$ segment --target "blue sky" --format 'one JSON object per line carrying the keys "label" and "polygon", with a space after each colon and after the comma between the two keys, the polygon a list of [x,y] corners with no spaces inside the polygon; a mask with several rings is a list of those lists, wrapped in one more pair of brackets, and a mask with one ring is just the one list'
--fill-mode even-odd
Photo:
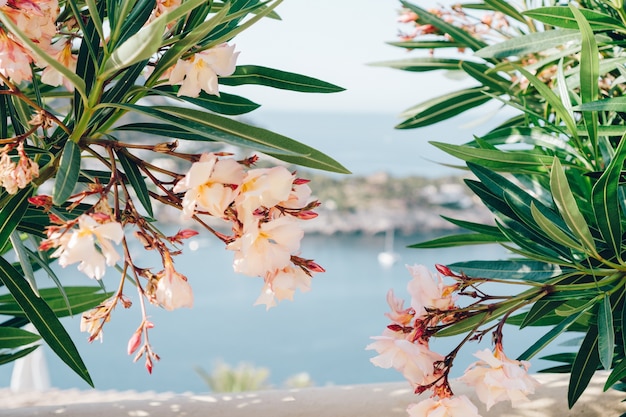
{"label": "blue sky", "polygon": [[[416,54],[388,45],[384,42],[397,40],[396,35],[400,26],[396,21],[401,2],[393,0],[286,0],[276,8],[283,20],[264,19],[234,39],[240,52],[238,64],[256,64],[299,73],[322,79],[344,87],[347,91],[335,94],[304,94],[257,87],[238,88],[235,93],[243,95],[263,105],[266,110],[303,110],[343,112],[381,112],[397,114],[403,110],[426,99],[460,87],[462,83],[449,81],[442,73],[411,73],[388,68],[367,66],[372,62],[408,58]],[[440,2],[419,0],[415,3],[426,8],[434,6]]]}

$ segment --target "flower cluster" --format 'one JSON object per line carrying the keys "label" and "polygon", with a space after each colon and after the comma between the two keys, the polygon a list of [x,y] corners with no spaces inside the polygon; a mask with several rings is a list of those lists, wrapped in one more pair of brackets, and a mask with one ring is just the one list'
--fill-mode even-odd
{"label": "flower cluster", "polygon": [[[424,265],[407,266],[413,278],[407,286],[411,299],[409,308],[404,308],[404,301],[396,298],[392,290],[386,295],[391,312],[385,314],[391,321],[381,336],[372,337],[375,341],[367,346],[367,350],[374,350],[379,354],[370,361],[378,367],[393,368],[401,372],[418,394],[428,390],[432,391],[431,397],[409,407],[407,411],[411,417],[429,417],[437,415],[449,417],[472,417],[479,416],[476,408],[467,397],[454,395],[449,382],[448,376],[457,352],[470,337],[472,333],[454,350],[445,357],[429,349],[429,341],[439,329],[467,317],[467,310],[455,304],[459,295],[479,296],[475,293],[465,292],[467,288],[474,285],[468,277],[455,275],[446,267],[438,266],[438,270],[449,276],[457,277],[457,282],[446,286],[441,274],[432,274]],[[475,354],[480,359],[467,369],[461,380],[475,388],[479,399],[489,408],[497,402],[508,399],[514,404],[527,399],[526,394],[533,393],[537,382],[527,374],[529,363],[510,359],[503,353],[501,327],[499,324],[494,332],[496,343],[494,353],[486,349]]]}
{"label": "flower cluster", "polygon": [[310,279],[313,273],[324,271],[316,262],[297,257],[303,233],[298,220],[307,220],[317,216],[312,210],[320,204],[316,201],[309,202],[311,191],[306,180],[298,178],[284,167],[245,169],[254,162],[254,158],[239,162],[231,158],[222,158],[215,153],[202,154],[199,161],[193,163],[188,173],[173,188],[173,193],[184,193],[181,204],[183,218],[189,218],[200,213],[220,218],[230,223],[233,235],[223,237],[228,249],[235,252],[234,261],[234,270],[245,275],[263,277],[265,284],[256,304],[264,304],[269,308],[276,305],[276,300],[291,299],[296,289],[307,291],[310,286]]}

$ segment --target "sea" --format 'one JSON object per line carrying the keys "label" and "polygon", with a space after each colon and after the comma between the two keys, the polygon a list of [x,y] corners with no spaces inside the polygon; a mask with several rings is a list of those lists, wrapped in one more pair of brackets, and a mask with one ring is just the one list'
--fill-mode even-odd
{"label": "sea", "polygon": [[[103,342],[87,343],[87,334],[79,331],[79,317],[61,319],[73,338],[97,389],[173,392],[206,392],[210,389],[200,375],[201,370],[210,374],[221,362],[234,366],[244,363],[269,370],[268,384],[281,388],[290,377],[304,373],[316,386],[402,381],[402,376],[394,370],[377,368],[369,361],[376,353],[364,349],[388,325],[386,295],[391,288],[398,297],[408,299],[406,286],[410,279],[406,265],[422,264],[434,270],[434,265],[477,259],[488,260],[511,256],[501,246],[493,245],[431,250],[406,248],[411,244],[435,237],[431,235],[369,234],[358,233],[346,235],[306,235],[302,243],[302,256],[313,259],[325,268],[327,272],[315,275],[309,292],[295,294],[293,301],[286,300],[269,310],[253,304],[261,290],[263,280],[233,273],[231,252],[224,250],[223,244],[210,236],[200,235],[187,241],[182,255],[176,258],[177,269],[187,276],[195,294],[194,308],[170,312],[148,305],[148,313],[155,326],[150,332],[150,342],[160,358],[149,375],[142,360],[135,362],[126,352],[128,340],[141,322],[141,312],[132,286],[128,285],[125,293],[136,301],[130,309],[118,308],[104,328]],[[434,177],[455,174],[455,170],[431,161],[453,162],[429,148],[428,140],[464,142],[470,140],[476,129],[463,127],[473,121],[462,120],[426,129],[400,132],[392,128],[399,121],[391,114],[334,114],[266,113],[256,123],[325,151],[357,175],[368,175],[383,171],[397,177],[413,175]],[[45,346],[44,353],[52,387],[90,389]],[[515,357],[547,330],[534,328],[521,330],[506,326],[504,344],[508,356]],[[480,343],[471,342],[460,351],[452,375],[458,377],[475,358],[471,355],[477,350],[491,347],[488,337]],[[57,271],[62,282],[73,285],[94,284],[72,266]],[[457,337],[434,339],[430,348],[445,355],[461,340]],[[155,259],[138,245],[131,249],[140,266],[158,266]],[[0,366],[0,386],[9,386],[13,369],[12,365]],[[379,254],[386,251],[396,254],[392,265],[379,262]],[[103,281],[111,291],[117,286],[117,276],[110,272]],[[533,371],[554,363],[533,359]],[[53,286],[52,280],[40,278],[40,287]],[[171,224],[162,227],[175,233],[178,226]]]}

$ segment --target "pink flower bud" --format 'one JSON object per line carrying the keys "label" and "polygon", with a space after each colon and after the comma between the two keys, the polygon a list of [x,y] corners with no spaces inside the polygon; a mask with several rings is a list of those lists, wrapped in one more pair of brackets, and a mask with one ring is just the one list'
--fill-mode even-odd
{"label": "pink flower bud", "polygon": [[128,355],[132,355],[138,348],[140,345],[142,332],[138,331],[136,331],[131,337],[128,342],[127,351]]}
{"label": "pink flower bud", "polygon": [[305,210],[303,211],[299,211],[296,215],[297,218],[304,220],[309,220],[317,217],[318,215],[319,214],[309,210]]}
{"label": "pink flower bud", "polygon": [[447,266],[439,264],[436,264],[435,267],[439,273],[440,273],[445,276],[454,277],[456,277],[456,274],[450,270]]}
{"label": "pink flower bud", "polygon": [[310,271],[313,272],[318,272],[320,273],[325,272],[325,269],[314,261],[309,260],[306,264],[306,268]]}
{"label": "pink flower bud", "polygon": [[52,199],[50,196],[44,195],[39,195],[28,198],[29,203],[33,204],[34,205],[42,207],[49,208],[52,206]]}
{"label": "pink flower bud", "polygon": [[183,240],[181,239],[186,239],[190,238],[199,234],[200,233],[196,231],[191,229],[185,229],[177,232],[177,234],[171,239],[178,241]]}
{"label": "pink flower bud", "polygon": [[98,212],[91,215],[93,219],[94,219],[99,222],[110,222],[111,220],[111,216],[108,214],[100,212]]}
{"label": "pink flower bud", "polygon": [[152,373],[153,366],[151,358],[148,356],[146,356],[146,361],[145,366],[150,375]]}
{"label": "pink flower bud", "polygon": [[301,185],[306,184],[312,181],[308,179],[298,178],[296,178],[293,182],[294,185]]}

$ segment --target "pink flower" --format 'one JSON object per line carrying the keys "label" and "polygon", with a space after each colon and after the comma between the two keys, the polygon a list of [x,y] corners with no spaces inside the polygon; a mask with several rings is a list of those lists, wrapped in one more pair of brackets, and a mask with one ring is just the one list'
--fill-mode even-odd
{"label": "pink flower", "polygon": [[438,274],[433,275],[425,266],[421,265],[407,266],[407,267],[413,278],[409,283],[407,287],[408,291],[411,296],[411,306],[415,311],[417,317],[424,316],[428,313],[426,309],[435,309],[444,311],[454,308],[454,301],[452,295],[453,290],[456,286],[444,286],[442,277]]}
{"label": "pink flower", "polygon": [[191,308],[193,305],[193,292],[191,287],[188,282],[186,277],[174,270],[173,265],[167,265],[160,275],[155,292],[155,298],[158,304],[170,311],[178,308],[185,307]]}
{"label": "pink flower", "polygon": [[[110,242],[120,243],[123,237],[123,230],[121,224],[113,221],[104,223],[99,223],[92,217],[88,215],[81,215],[78,219],[78,230],[53,232],[47,240],[58,249],[50,256],[59,258],[59,264],[63,267],[80,261],[78,269],[83,272],[91,278],[100,279],[105,275],[105,265],[113,266],[121,258]],[[97,243],[100,250],[95,247]]]}
{"label": "pink flower", "polygon": [[380,354],[369,360],[375,365],[384,368],[390,368],[392,367],[402,373],[405,378],[416,388],[422,385],[427,385],[435,381],[437,377],[435,374],[435,363],[444,360],[443,356],[430,350],[427,344],[421,343],[414,343],[402,337],[401,333],[394,332],[386,329],[381,336],[372,337],[375,341],[366,347],[366,350],[375,350]]}
{"label": "pink flower", "polygon": [[59,13],[58,0],[40,0],[36,1],[28,0],[9,0],[2,10],[17,26],[23,33],[35,42],[46,48],[50,43],[52,38],[56,33],[56,27],[55,23]]}
{"label": "pink flower", "polygon": [[403,326],[408,326],[414,317],[415,311],[411,308],[404,309],[404,300],[396,298],[392,289],[390,289],[387,294],[387,302],[391,308],[391,312],[384,314],[394,323]]}
{"label": "pink flower", "polygon": [[[72,45],[70,39],[66,38],[61,40],[50,46],[48,52],[65,67],[74,72],[76,71],[77,60],[77,56],[72,53]],[[41,78],[42,82],[49,85],[56,86],[63,84],[68,91],[73,91],[74,87],[72,83],[67,79],[58,71],[51,66],[47,66],[42,73]]]}
{"label": "pink flower", "polygon": [[410,404],[407,410],[410,417],[480,417],[476,406],[465,396],[455,396],[438,399],[428,398],[416,404]]}
{"label": "pink flower", "polygon": [[302,292],[306,292],[310,290],[310,285],[311,277],[301,267],[288,266],[288,267],[268,273],[265,279],[265,283],[261,294],[253,305],[258,305],[265,304],[267,310],[272,307],[276,306],[276,302],[285,299],[293,300],[294,293],[298,289]]}
{"label": "pink flower", "polygon": [[24,149],[23,141],[18,146],[19,162],[16,164],[6,152],[2,152],[0,156],[0,183],[10,195],[17,193],[18,189],[22,189],[32,182],[33,179],[39,177],[39,165],[26,156]]}
{"label": "pink flower", "polygon": [[200,161],[193,164],[184,178],[175,185],[173,193],[185,192],[182,203],[184,218],[191,218],[197,209],[204,210],[217,217],[223,217],[225,211],[239,193],[239,187],[243,180],[244,174],[242,166],[233,159],[218,159],[216,155],[210,153],[201,155]]}
{"label": "pink flower", "polygon": [[208,94],[219,95],[218,84],[218,76],[231,76],[235,69],[237,57],[240,52],[234,53],[235,45],[230,46],[226,44],[222,44],[215,47],[196,53],[190,58],[186,60],[179,59],[171,71],[169,78],[169,84],[173,85],[182,84],[177,94],[179,96],[197,97],[202,89]]}
{"label": "pink flower", "polygon": [[239,219],[245,224],[252,220],[254,212],[258,209],[263,207],[268,209],[281,202],[288,200],[292,192],[292,187],[294,180],[294,175],[285,168],[281,166],[265,169],[252,169],[248,171],[243,181],[240,194],[235,200]]}
{"label": "pink flower", "polygon": [[295,218],[285,216],[277,219],[262,223],[256,222],[248,224],[241,237],[228,245],[227,249],[236,251],[233,270],[251,276],[264,276],[269,272],[283,269],[291,264],[291,255],[298,250],[304,232],[298,227]]}
{"label": "pink flower", "polygon": [[13,82],[17,84],[25,80],[30,80],[32,76],[31,65],[34,61],[29,51],[20,44],[11,38],[5,31],[0,28],[0,73]]}
{"label": "pink flower", "polygon": [[469,366],[460,380],[469,385],[474,387],[480,400],[486,404],[488,410],[497,402],[509,399],[514,406],[520,402],[528,401],[526,394],[532,394],[539,383],[527,373],[530,364],[525,361],[512,360],[506,357],[500,345],[497,345],[494,353],[487,349],[474,354],[480,360]]}

